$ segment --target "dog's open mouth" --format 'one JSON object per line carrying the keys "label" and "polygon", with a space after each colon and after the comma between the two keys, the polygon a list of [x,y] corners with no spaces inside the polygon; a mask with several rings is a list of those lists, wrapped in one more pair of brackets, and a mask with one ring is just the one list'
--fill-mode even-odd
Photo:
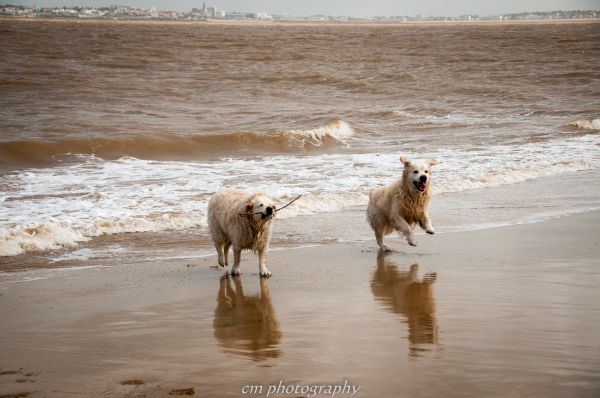
{"label": "dog's open mouth", "polygon": [[419,181],[415,181],[413,182],[415,186],[418,190],[422,192],[426,190],[427,186],[427,184]]}

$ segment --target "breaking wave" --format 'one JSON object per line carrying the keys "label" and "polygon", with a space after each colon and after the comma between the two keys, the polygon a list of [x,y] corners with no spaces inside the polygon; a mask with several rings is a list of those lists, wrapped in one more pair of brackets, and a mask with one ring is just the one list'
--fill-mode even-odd
{"label": "breaking wave", "polygon": [[27,140],[0,142],[0,165],[11,167],[44,166],[60,163],[75,155],[93,155],[106,160],[114,160],[124,157],[151,160],[194,160],[213,159],[242,153],[246,155],[266,155],[282,153],[296,153],[326,148],[332,145],[346,144],[354,134],[354,130],[343,120],[335,119],[315,128],[302,130],[276,131],[266,133],[246,132],[239,132],[226,135],[198,135],[194,136],[172,135],[147,135],[123,136],[107,138],[102,137],[65,139],[57,141],[39,140]]}
{"label": "breaking wave", "polygon": [[197,214],[165,215],[157,217],[151,215],[147,217],[129,217],[118,219],[97,219],[88,224],[79,220],[49,220],[45,222],[25,227],[15,226],[0,230],[0,256],[10,256],[32,251],[54,250],[66,247],[74,247],[79,243],[88,241],[92,238],[104,235],[134,232],[157,232],[167,230],[176,230],[200,227],[206,225],[206,216],[202,213]]}
{"label": "breaking wave", "polygon": [[320,146],[331,141],[345,143],[355,134],[354,131],[347,123],[340,119],[335,119],[317,128],[305,130],[292,130],[283,134],[287,136],[303,147],[307,145]]}
{"label": "breaking wave", "polygon": [[572,122],[567,125],[572,126],[579,128],[587,129],[600,130],[600,119],[594,119],[590,120],[579,120]]}

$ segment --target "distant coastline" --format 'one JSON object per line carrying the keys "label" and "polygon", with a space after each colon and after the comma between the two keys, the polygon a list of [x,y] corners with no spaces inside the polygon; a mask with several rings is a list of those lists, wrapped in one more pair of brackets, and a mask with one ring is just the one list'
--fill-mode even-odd
{"label": "distant coastline", "polygon": [[31,22],[82,23],[107,23],[150,24],[185,25],[262,26],[345,26],[357,25],[362,26],[491,26],[514,25],[526,25],[531,24],[540,25],[563,24],[581,24],[600,23],[600,18],[560,19],[505,20],[459,20],[437,21],[431,20],[409,21],[361,21],[357,20],[349,21],[324,21],[302,20],[272,20],[268,21],[254,20],[227,20],[217,19],[193,20],[171,19],[146,19],[124,18],[76,18],[21,16],[12,16],[0,15],[0,21],[5,22],[12,21]]}
{"label": "distant coastline", "polygon": [[323,15],[319,14],[300,16],[251,11],[228,11],[212,6],[207,6],[205,1],[202,7],[184,11],[168,9],[147,8],[113,5],[106,7],[80,6],[49,7],[21,6],[6,4],[0,4],[0,17],[7,17],[67,20],[109,20],[132,21],[186,22],[227,23],[259,23],[274,22],[287,23],[366,24],[414,24],[493,23],[519,23],[594,20],[600,20],[600,10],[567,10],[537,11],[488,15],[466,14],[458,16],[420,15],[413,16],[405,15],[356,17],[340,15]]}

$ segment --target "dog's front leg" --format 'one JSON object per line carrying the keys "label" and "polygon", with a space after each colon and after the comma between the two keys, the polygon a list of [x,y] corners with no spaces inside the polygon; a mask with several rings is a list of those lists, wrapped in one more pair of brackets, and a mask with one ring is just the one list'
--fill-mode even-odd
{"label": "dog's front leg", "polygon": [[268,277],[271,276],[271,272],[268,270],[266,265],[267,261],[267,256],[268,248],[263,248],[258,251],[259,257],[259,270],[260,276],[264,277]]}
{"label": "dog's front leg", "polygon": [[413,234],[412,229],[408,223],[401,217],[399,215],[394,217],[394,227],[403,234],[404,234],[406,238],[409,245],[413,246],[417,246],[417,244]]}
{"label": "dog's front leg", "polygon": [[398,204],[394,204],[392,207],[392,220],[394,224],[394,228],[404,234],[406,238],[409,245],[413,246],[417,246],[417,244],[413,234],[411,226],[400,216],[400,210]]}
{"label": "dog's front leg", "polygon": [[432,225],[431,219],[428,213],[425,213],[424,217],[419,221],[419,224],[423,230],[424,230],[429,234],[435,234],[435,230],[433,226]]}

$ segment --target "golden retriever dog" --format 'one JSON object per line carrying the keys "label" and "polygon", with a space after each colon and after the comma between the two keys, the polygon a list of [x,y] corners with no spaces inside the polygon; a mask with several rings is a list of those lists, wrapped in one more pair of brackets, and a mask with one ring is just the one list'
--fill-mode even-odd
{"label": "golden retriever dog", "polygon": [[239,270],[242,250],[251,250],[259,254],[259,275],[265,277],[271,276],[271,272],[267,269],[267,253],[270,241],[276,209],[274,202],[266,193],[254,193],[250,194],[231,189],[227,189],[215,193],[211,198],[208,205],[208,224],[217,253],[219,265],[224,267],[228,265],[228,256],[229,248],[233,246],[234,260],[230,275],[239,275]]}
{"label": "golden retriever dog", "polygon": [[400,159],[404,166],[402,178],[389,186],[375,189],[370,192],[367,213],[367,218],[375,234],[377,243],[383,252],[392,251],[384,243],[384,236],[396,230],[402,233],[406,238],[409,245],[416,246],[416,242],[412,231],[416,223],[429,234],[435,234],[428,211],[429,204],[431,197],[431,166],[439,163],[434,158],[422,163],[414,163],[409,158],[401,157]]}

